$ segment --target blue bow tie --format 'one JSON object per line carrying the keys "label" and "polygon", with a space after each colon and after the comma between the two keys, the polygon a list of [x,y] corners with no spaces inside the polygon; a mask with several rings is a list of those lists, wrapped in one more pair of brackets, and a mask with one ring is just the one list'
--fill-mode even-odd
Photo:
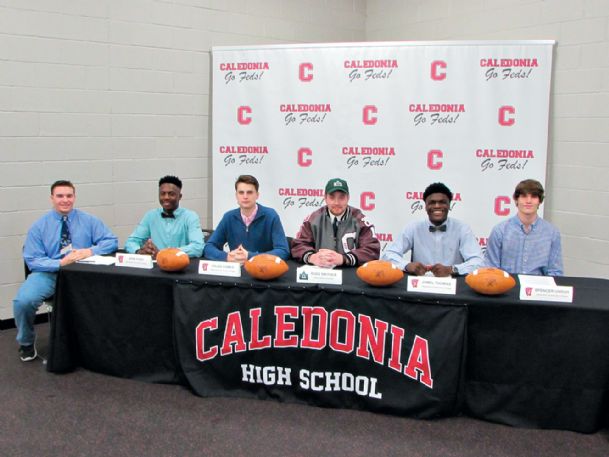
{"label": "blue bow tie", "polygon": [[446,232],[447,229],[446,224],[441,224],[443,225],[437,226],[430,225],[429,227],[429,231],[432,232],[440,231],[442,232]]}

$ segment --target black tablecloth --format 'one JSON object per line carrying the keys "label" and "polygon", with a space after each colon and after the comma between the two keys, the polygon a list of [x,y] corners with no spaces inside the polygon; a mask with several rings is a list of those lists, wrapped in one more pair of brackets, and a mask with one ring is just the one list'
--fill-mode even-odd
{"label": "black tablecloth", "polygon": [[[407,293],[405,280],[389,288],[373,288],[356,279],[353,268],[343,270],[343,285],[304,285],[295,283],[296,264],[290,264],[290,272],[275,281],[263,282],[251,278],[244,272],[241,278],[203,276],[197,273],[198,262],[194,260],[184,272],[176,273],[111,266],[73,265],[61,269],[58,279],[48,370],[64,373],[78,366],[102,373],[154,382],[193,384],[192,368],[198,364],[185,362],[184,355],[195,350],[195,332],[188,347],[176,321],[176,308],[191,313],[192,322],[201,322],[230,301],[219,321],[220,329],[227,313],[254,308],[269,300],[265,306],[322,306],[367,315],[377,307],[397,319],[406,319],[407,346],[417,332],[431,336],[429,347],[432,361],[438,357],[437,348],[452,340],[438,336],[448,328],[432,324],[425,327],[430,310],[464,313],[465,333],[462,344],[457,337],[452,344],[464,345],[458,361],[461,367],[450,372],[452,391],[445,383],[449,376],[437,378],[443,394],[435,403],[437,408],[424,413],[416,408],[382,407],[378,410],[424,417],[463,413],[483,419],[519,426],[566,429],[592,433],[607,424],[609,383],[609,281],[589,278],[557,278],[558,284],[575,286],[574,303],[520,302],[517,288],[499,297],[487,297],[476,294],[459,278],[456,296]],[[277,388],[254,386],[244,392],[233,391],[234,370],[226,391],[216,386],[200,394],[244,394],[263,397],[277,397]],[[323,365],[322,359],[296,363],[296,369],[321,363],[319,371],[329,371],[333,363]],[[301,398],[297,392],[292,400],[334,405],[333,400],[319,395],[315,400]],[[336,363],[342,368],[362,365],[355,356]],[[414,401],[417,389],[424,393],[420,381],[414,380],[415,390],[408,393]],[[358,400],[346,406],[377,409]],[[187,289],[192,298],[181,300],[178,294]],[[280,362],[286,364],[285,350],[276,353]],[[383,368],[376,367],[371,373],[388,371],[386,357]],[[460,319],[451,324],[458,335]],[[454,357],[462,349],[455,347],[449,357]],[[198,293],[206,301],[197,303]],[[227,367],[214,361],[214,367]]]}
{"label": "black tablecloth", "polygon": [[372,299],[365,294],[333,290],[260,288],[179,283],[175,290],[174,325],[181,365],[193,390],[201,396],[234,395],[304,402],[317,405],[356,408],[426,418],[454,415],[458,409],[460,379],[462,375],[466,328],[466,307],[455,305],[405,303],[380,297]]}
{"label": "black tablecloth", "polygon": [[574,303],[519,302],[516,287],[509,296],[496,299],[471,298],[469,305],[468,336],[468,355],[466,360],[465,411],[468,415],[502,423],[530,427],[566,429],[591,433],[606,425],[609,414],[609,281],[583,278],[557,278],[557,284],[574,286]]}

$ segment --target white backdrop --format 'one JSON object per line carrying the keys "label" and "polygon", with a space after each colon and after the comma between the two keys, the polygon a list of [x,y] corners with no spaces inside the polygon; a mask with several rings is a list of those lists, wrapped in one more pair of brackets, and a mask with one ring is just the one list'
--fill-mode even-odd
{"label": "white backdrop", "polygon": [[509,41],[503,42],[419,42],[331,44],[237,47],[213,47],[213,219],[216,226],[224,212],[236,206],[233,184],[239,174],[252,174],[260,180],[260,202],[279,211],[287,235],[293,236],[305,216],[323,203],[323,188],[329,178],[342,177],[349,183],[352,206],[360,207],[374,224],[383,247],[411,220],[426,217],[421,197],[429,183],[443,181],[455,194],[451,216],[469,222],[483,247],[493,225],[514,214],[511,195],[517,182],[530,177],[545,183],[549,104],[553,41]]}

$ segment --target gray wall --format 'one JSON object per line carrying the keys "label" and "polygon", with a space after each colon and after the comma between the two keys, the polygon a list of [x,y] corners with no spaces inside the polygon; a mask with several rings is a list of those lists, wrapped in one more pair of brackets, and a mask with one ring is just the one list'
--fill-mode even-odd
{"label": "gray wall", "polygon": [[186,0],[164,1],[142,0],[0,0],[0,247],[0,319],[12,318],[12,300],[23,278],[22,245],[29,226],[49,208],[49,184],[60,178],[70,179],[76,184],[77,206],[102,218],[120,238],[121,245],[146,210],[157,205],[157,179],[164,174],[177,174],[184,182],[182,205],[198,212],[203,226],[211,226],[209,138],[210,46],[222,45],[357,41],[365,40],[365,1],[317,1],[311,2],[268,0]]}
{"label": "gray wall", "polygon": [[200,213],[203,226],[211,226],[209,138],[209,56],[211,46],[314,42],[477,39],[558,39],[551,113],[550,152],[546,214],[563,232],[566,274],[609,278],[609,180],[605,178],[609,162],[609,1],[605,0],[367,0],[172,0],[0,0],[0,260],[0,319],[12,317],[12,299],[23,277],[21,250],[27,228],[49,208],[49,185],[57,179],[68,178],[77,184],[77,206],[103,218],[119,236],[121,244],[145,211],[156,205],[157,179],[166,173],[176,174],[184,180],[183,205]]}

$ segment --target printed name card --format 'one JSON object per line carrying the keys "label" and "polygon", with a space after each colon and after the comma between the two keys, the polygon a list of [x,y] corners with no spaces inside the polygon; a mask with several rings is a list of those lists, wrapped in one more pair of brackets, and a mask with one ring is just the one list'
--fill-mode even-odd
{"label": "printed name card", "polygon": [[408,276],[407,287],[408,292],[427,293],[453,295],[456,295],[456,279],[449,277],[416,276]]}
{"label": "printed name card", "polygon": [[134,254],[122,253],[117,253],[115,259],[115,266],[149,269],[153,268],[152,256],[148,255]]}
{"label": "printed name card", "polygon": [[99,265],[110,265],[114,264],[116,260],[115,257],[109,256],[94,255],[84,259],[78,260],[77,263],[81,263]]}
{"label": "printed name card", "polygon": [[298,283],[330,284],[338,285],[342,285],[342,270],[337,270],[325,268],[322,268],[310,265],[307,265],[297,268],[296,278]]}
{"label": "printed name card", "polygon": [[240,263],[219,261],[204,260],[200,260],[198,273],[200,274],[216,276],[241,277],[241,267]]}
{"label": "printed name card", "polygon": [[520,284],[520,300],[530,300],[573,303],[573,286],[557,286],[553,277],[525,275],[518,275]]}
{"label": "printed name card", "polygon": [[573,286],[560,286],[546,287],[535,286],[531,287],[520,287],[520,300],[531,300],[544,301],[573,303]]}

